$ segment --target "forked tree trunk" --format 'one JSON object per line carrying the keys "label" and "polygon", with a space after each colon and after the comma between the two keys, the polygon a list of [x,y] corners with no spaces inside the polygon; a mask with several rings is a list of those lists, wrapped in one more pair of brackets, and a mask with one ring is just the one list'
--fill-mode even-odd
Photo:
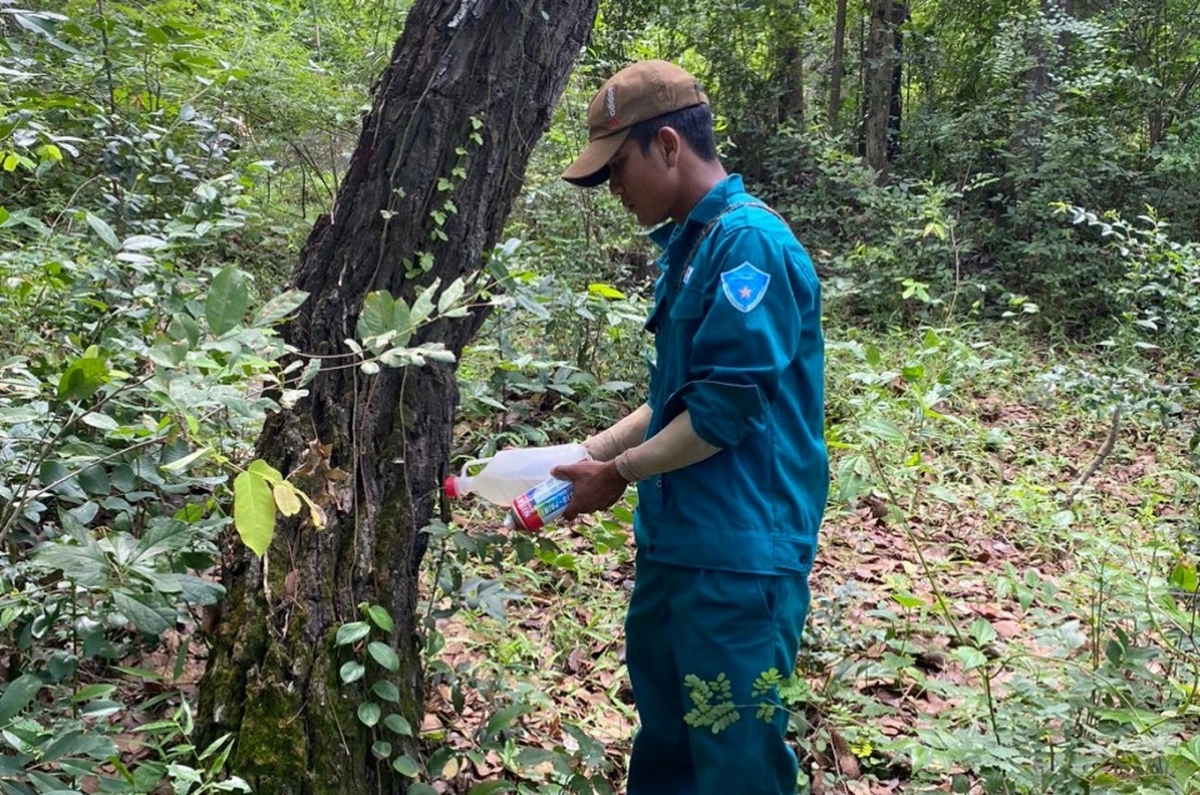
{"label": "forked tree trunk", "polygon": [[[315,224],[291,283],[311,296],[284,332],[288,342],[304,353],[332,357],[298,406],[269,418],[258,445],[258,454],[326,508],[328,525],[318,530],[307,521],[282,519],[263,561],[232,542],[226,552],[224,601],[199,698],[203,740],[231,732],[237,737],[231,768],[251,782],[256,793],[401,793],[409,782],[371,754],[372,733],[356,717],[356,706],[367,698],[367,681],[343,686],[337,672],[352,652],[333,643],[338,626],[360,618],[360,603],[380,605],[396,620],[390,643],[400,657],[400,673],[387,677],[399,687],[402,713],[414,727],[420,727],[422,680],[415,621],[416,573],[424,548],[421,531],[433,516],[449,451],[457,395],[453,367],[443,364],[362,374],[345,355],[366,293],[383,289],[410,302],[421,287],[440,277],[442,285],[478,271],[495,243],[523,179],[531,148],[549,125],[551,114],[591,28],[599,0],[509,0],[505,2],[416,0],[380,82],[332,214]],[[421,330],[409,344],[440,340],[457,355],[486,318],[482,309],[461,320],[439,320]],[[433,256],[429,270],[422,270],[422,253]]]}

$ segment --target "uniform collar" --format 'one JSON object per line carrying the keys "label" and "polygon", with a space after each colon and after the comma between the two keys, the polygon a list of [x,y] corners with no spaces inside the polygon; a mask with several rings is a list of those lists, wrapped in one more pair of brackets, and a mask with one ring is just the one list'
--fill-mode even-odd
{"label": "uniform collar", "polygon": [[[711,188],[689,213],[682,229],[690,227],[704,227],[714,218],[738,195],[745,192],[742,176],[736,174],[730,174]],[[647,236],[662,249],[666,249],[670,243],[681,231],[681,225],[673,221],[669,221],[649,232]]]}

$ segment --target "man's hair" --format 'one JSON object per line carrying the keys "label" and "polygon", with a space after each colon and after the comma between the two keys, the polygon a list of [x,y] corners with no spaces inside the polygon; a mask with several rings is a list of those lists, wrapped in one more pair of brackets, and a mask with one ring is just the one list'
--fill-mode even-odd
{"label": "man's hair", "polygon": [[636,141],[643,155],[648,153],[651,143],[662,127],[671,127],[682,137],[703,161],[712,161],[718,158],[711,112],[707,105],[701,104],[664,114],[638,123],[629,128],[628,138]]}

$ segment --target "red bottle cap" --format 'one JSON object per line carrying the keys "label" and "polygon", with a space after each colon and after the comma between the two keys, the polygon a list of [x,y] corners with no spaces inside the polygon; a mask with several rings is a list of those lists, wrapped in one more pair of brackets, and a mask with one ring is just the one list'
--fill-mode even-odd
{"label": "red bottle cap", "polygon": [[456,480],[457,480],[456,476],[447,476],[444,480],[443,485],[444,491],[447,497],[454,499],[459,496]]}

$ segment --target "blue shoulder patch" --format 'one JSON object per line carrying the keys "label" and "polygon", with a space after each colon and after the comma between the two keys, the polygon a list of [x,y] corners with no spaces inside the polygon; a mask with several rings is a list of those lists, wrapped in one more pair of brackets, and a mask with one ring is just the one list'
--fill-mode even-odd
{"label": "blue shoulder patch", "polygon": [[747,313],[754,309],[764,298],[771,278],[770,275],[756,268],[747,261],[736,268],[721,274],[721,282],[725,296],[734,307],[743,313]]}

